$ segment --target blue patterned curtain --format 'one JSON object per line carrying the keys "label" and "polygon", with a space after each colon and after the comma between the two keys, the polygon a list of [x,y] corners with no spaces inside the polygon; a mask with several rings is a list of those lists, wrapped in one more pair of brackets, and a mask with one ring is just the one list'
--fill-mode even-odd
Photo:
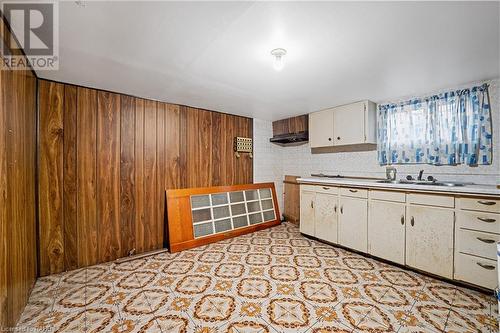
{"label": "blue patterned curtain", "polygon": [[469,89],[448,92],[421,99],[414,99],[398,104],[379,105],[378,116],[378,160],[381,165],[396,164],[408,164],[423,163],[437,165],[447,165],[466,164],[470,166],[492,164],[492,132],[491,117],[488,88],[487,84]]}

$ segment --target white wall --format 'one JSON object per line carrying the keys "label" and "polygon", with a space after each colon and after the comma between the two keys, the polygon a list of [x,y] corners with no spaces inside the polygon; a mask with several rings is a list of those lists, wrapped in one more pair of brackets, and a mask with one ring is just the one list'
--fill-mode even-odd
{"label": "white wall", "polygon": [[[349,176],[385,177],[385,167],[378,164],[376,151],[343,153],[311,154],[309,144],[295,147],[282,147],[268,143],[272,133],[272,122],[254,119],[254,147],[255,151],[254,176],[254,181],[275,181],[278,195],[282,192],[282,179],[287,175],[308,176],[312,173],[339,174]],[[448,180],[469,181],[482,184],[500,184],[500,79],[487,81],[490,85],[489,91],[492,115],[493,137],[493,165],[470,167],[465,165],[451,166],[434,166],[425,164],[411,165],[396,165],[399,177],[403,178],[408,174],[416,175],[420,169],[425,169],[425,175],[434,175],[437,179]],[[479,84],[476,82],[441,90],[443,91],[452,90]],[[384,103],[408,99],[414,96],[398,97]],[[429,96],[439,92],[429,92]]]}
{"label": "white wall", "polygon": [[284,177],[282,159],[284,151],[280,146],[270,143],[269,140],[273,135],[272,130],[272,122],[258,119],[254,119],[253,123],[254,149],[254,164],[253,168],[254,172],[254,183],[265,182],[274,182],[281,212],[283,208],[283,185],[282,181]]}

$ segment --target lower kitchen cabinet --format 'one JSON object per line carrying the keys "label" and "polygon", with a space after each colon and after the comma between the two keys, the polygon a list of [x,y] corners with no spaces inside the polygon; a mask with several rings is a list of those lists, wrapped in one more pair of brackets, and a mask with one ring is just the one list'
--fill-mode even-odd
{"label": "lower kitchen cabinet", "polygon": [[362,252],[367,252],[367,225],[368,221],[367,210],[367,199],[348,197],[341,196],[339,200],[340,211],[339,220],[339,244]]}
{"label": "lower kitchen cabinet", "polygon": [[434,274],[448,278],[453,278],[453,242],[454,220],[454,210],[435,208],[423,206],[414,206],[410,205],[407,210],[406,237],[406,264],[411,267]]}
{"label": "lower kitchen cabinet", "polygon": [[301,218],[300,223],[300,232],[307,235],[311,236],[315,236],[315,219],[314,208],[315,198],[316,192],[301,190],[300,199],[300,214]]}
{"label": "lower kitchen cabinet", "polygon": [[401,264],[405,264],[405,204],[385,201],[371,201],[369,207],[368,236],[368,253],[375,256]]}
{"label": "lower kitchen cabinet", "polygon": [[497,287],[498,271],[498,264],[496,260],[496,244],[500,238],[500,200],[494,198],[472,197],[463,198],[452,195],[439,195],[423,193],[356,188],[344,186],[329,186],[300,184],[301,233],[403,265],[446,278],[462,281],[491,289]]}
{"label": "lower kitchen cabinet", "polygon": [[315,236],[329,242],[336,243],[338,242],[338,217],[337,213],[338,207],[338,197],[336,194],[316,193],[315,202]]}

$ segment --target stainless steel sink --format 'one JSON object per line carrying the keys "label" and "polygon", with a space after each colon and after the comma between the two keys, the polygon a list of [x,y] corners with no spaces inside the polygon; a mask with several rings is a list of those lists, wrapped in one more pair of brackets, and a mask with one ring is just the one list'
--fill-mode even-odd
{"label": "stainless steel sink", "polygon": [[464,183],[454,182],[436,182],[428,185],[432,185],[439,186],[456,187],[465,186],[465,184]]}
{"label": "stainless steel sink", "polygon": [[400,180],[394,180],[386,179],[384,180],[379,180],[376,182],[381,183],[399,184],[412,184],[416,183],[416,181]]}
{"label": "stainless steel sink", "polygon": [[441,186],[455,187],[460,186],[465,186],[465,184],[463,183],[457,182],[435,181],[427,181],[421,180],[423,181],[415,180],[394,180],[384,179],[386,180],[381,180],[377,181],[378,183],[397,184],[407,184],[420,185]]}

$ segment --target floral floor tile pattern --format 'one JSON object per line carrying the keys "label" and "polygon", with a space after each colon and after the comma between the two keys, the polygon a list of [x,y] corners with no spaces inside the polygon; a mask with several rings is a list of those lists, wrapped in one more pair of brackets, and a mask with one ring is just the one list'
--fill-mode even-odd
{"label": "floral floor tile pattern", "polygon": [[119,264],[113,263],[99,265],[38,279],[25,310],[18,324],[18,329],[25,331],[66,332],[184,332],[207,333],[223,332],[244,333],[310,332],[315,333],[338,332],[404,333],[415,332],[498,332],[498,309],[494,297],[444,282],[313,240],[305,238],[293,224],[284,223],[276,227],[179,253],[165,253]]}

